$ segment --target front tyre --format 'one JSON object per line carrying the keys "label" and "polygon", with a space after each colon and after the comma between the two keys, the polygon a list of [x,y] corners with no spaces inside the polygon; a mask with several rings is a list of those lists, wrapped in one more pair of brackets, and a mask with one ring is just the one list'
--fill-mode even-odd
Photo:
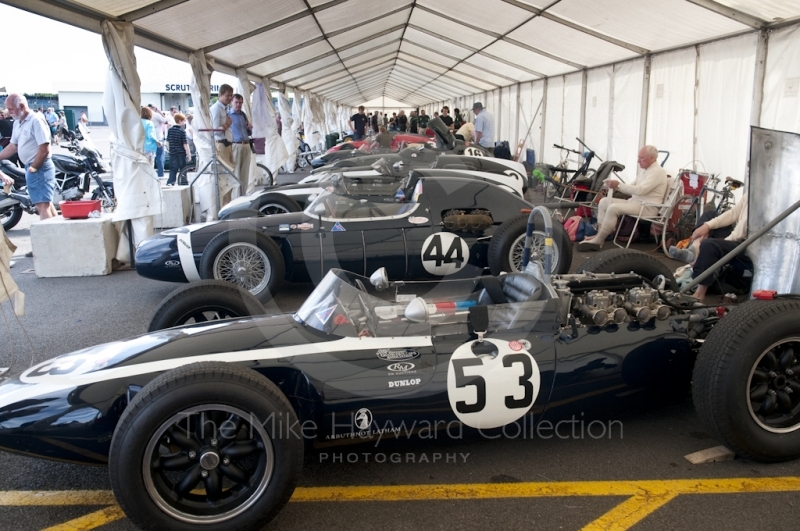
{"label": "front tyre", "polygon": [[280,248],[271,238],[254,230],[234,229],[219,234],[212,239],[206,247],[200,261],[200,278],[221,280],[235,284],[247,290],[263,303],[269,301],[279,288],[285,275],[285,263]]}
{"label": "front tyre", "polygon": [[274,384],[254,371],[224,363],[207,362],[184,366],[163,374],[146,385],[133,399],[122,415],[112,438],[109,459],[111,485],[119,505],[134,524],[145,530],[195,531],[199,529],[218,530],[245,530],[258,529],[275,516],[292,495],[302,468],[303,456],[303,441],[289,430],[282,429],[282,422],[267,422],[271,418],[283,419],[291,426],[298,422],[291,404]]}
{"label": "front tyre", "polygon": [[699,417],[709,432],[743,458],[766,462],[786,461],[800,457],[800,301],[779,299],[768,301],[749,301],[735,308],[714,327],[700,350],[693,374],[693,400]]}
{"label": "front tyre", "polygon": [[[504,222],[493,235],[488,250],[488,264],[492,275],[497,276],[502,272],[518,272],[522,270],[522,257],[524,249],[526,228],[529,214],[522,214]],[[554,248],[552,274],[565,274],[570,270],[572,259],[572,244],[561,223],[553,222],[553,231]],[[544,251],[544,229],[541,221],[537,219],[534,226],[533,241],[534,251]]]}

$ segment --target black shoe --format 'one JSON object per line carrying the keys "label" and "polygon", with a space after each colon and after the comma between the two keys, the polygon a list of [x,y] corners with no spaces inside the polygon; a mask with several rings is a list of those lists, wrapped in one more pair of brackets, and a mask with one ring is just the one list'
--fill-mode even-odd
{"label": "black shoe", "polygon": [[33,253],[34,252],[30,251],[25,254],[25,257],[31,258],[33,257]]}

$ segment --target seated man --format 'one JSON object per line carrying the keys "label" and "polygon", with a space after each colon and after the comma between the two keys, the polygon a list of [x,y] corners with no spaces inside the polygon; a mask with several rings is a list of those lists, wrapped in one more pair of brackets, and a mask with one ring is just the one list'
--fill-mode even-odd
{"label": "seated man", "polygon": [[[686,249],[679,249],[670,246],[669,254],[674,258],[691,264],[693,269],[692,278],[696,278],[725,255],[737,247],[740,243],[746,239],[747,227],[747,207],[748,197],[746,192],[742,200],[729,210],[703,223],[695,229],[691,237],[693,243]],[[702,302],[706,295],[709,287],[714,281],[713,275],[701,282],[694,295]],[[719,237],[719,232],[735,224],[733,229],[724,239]]]}
{"label": "seated man", "polygon": [[[604,181],[610,190],[617,190],[631,196],[628,200],[606,197],[600,200],[598,207],[598,233],[593,237],[578,244],[578,251],[596,251],[602,248],[607,236],[614,232],[619,215],[639,215],[642,203],[660,204],[663,200],[667,185],[667,176],[665,171],[656,161],[658,152],[657,147],[650,145],[645,145],[638,152],[638,165],[645,171],[639,173],[632,184],[622,183],[614,179]],[[642,215],[653,215],[658,211],[656,206],[648,206],[642,211]]]}
{"label": "seated man", "polygon": [[392,135],[388,134],[385,126],[379,126],[379,133],[375,136],[374,141],[381,148],[391,148],[392,144]]}

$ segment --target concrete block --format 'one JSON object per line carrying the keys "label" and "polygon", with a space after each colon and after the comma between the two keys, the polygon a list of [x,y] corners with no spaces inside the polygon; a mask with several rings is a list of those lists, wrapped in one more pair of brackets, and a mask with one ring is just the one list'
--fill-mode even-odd
{"label": "concrete block", "polygon": [[112,260],[115,256],[119,236],[112,222],[113,213],[102,213],[100,218],[77,219],[65,219],[60,216],[32,223],[30,230],[30,235],[34,258],[34,268],[38,277],[68,277],[109,275],[112,271]]}
{"label": "concrete block", "polygon": [[188,224],[190,212],[190,192],[188,186],[173,186],[167,187],[165,186],[161,188],[161,214],[155,215],[155,228],[172,228],[181,227]]}

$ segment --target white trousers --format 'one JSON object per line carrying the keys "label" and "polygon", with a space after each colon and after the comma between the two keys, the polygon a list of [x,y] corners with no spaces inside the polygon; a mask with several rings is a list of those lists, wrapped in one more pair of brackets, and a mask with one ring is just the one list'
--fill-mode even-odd
{"label": "white trousers", "polygon": [[[617,198],[612,198],[606,197],[601,199],[598,205],[598,229],[604,226],[613,230],[618,220],[619,216],[624,215],[638,216],[642,205],[640,202]],[[649,206],[642,209],[642,214],[646,216],[653,216],[657,211],[657,207]]]}

